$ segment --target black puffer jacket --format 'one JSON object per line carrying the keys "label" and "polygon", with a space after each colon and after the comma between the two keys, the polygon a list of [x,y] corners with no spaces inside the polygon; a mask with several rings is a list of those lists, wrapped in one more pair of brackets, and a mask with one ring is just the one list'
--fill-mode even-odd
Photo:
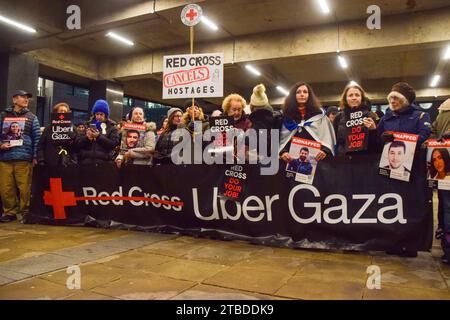
{"label": "black puffer jacket", "polygon": [[45,128],[41,136],[40,140],[38,144],[37,158],[39,164],[44,165],[55,166],[64,165],[75,164],[77,159],[75,144],[76,134],[76,129],[73,125],[72,132],[69,132],[69,136],[71,137],[71,141],[66,141],[62,143],[57,143],[52,140],[52,126],[50,125]]}
{"label": "black puffer jacket", "polygon": [[81,135],[76,138],[75,145],[78,151],[78,156],[79,164],[99,164],[112,161],[113,159],[113,153],[114,149],[118,146],[120,141],[119,136],[119,132],[114,121],[108,119],[106,122],[106,126],[104,134],[100,129],[100,134],[98,138],[92,141],[88,139],[86,135]]}

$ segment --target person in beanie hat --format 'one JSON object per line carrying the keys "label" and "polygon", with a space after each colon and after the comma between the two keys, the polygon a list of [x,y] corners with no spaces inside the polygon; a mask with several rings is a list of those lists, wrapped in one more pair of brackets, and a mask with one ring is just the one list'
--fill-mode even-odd
{"label": "person in beanie hat", "polygon": [[153,164],[173,164],[171,156],[172,152],[175,145],[182,141],[182,132],[179,130],[184,130],[182,122],[183,111],[179,108],[174,107],[168,110],[167,115],[168,120],[168,124],[163,130],[156,143],[155,150],[153,154]]}
{"label": "person in beanie hat", "polygon": [[[271,154],[271,148],[270,150],[271,142],[271,129],[281,129],[282,117],[281,112],[275,111],[269,103],[264,84],[259,84],[253,88],[253,93],[250,99],[250,106],[251,114],[249,115],[249,119],[251,123],[251,128],[257,131],[258,139],[261,135],[261,130],[267,130],[267,150],[249,150],[251,156],[253,151],[260,157],[262,153],[266,153],[269,157]],[[260,145],[258,140],[258,145]]]}
{"label": "person in beanie hat", "polygon": [[115,122],[109,119],[110,109],[108,103],[104,100],[96,100],[92,109],[92,116],[87,125],[86,135],[81,135],[76,138],[75,145],[79,151],[78,155],[80,164],[99,164],[111,162],[113,161],[115,148],[119,145],[120,140],[118,130]]}
{"label": "person in beanie hat", "polygon": [[253,93],[250,100],[250,108],[251,112],[255,111],[255,109],[260,108],[271,108],[270,104],[269,103],[268,98],[265,92],[266,92],[266,87],[262,84],[258,84],[260,85],[255,86],[253,90]]}
{"label": "person in beanie hat", "polygon": [[416,94],[413,88],[405,82],[399,82],[393,86],[391,91],[387,98],[389,104],[389,108],[381,120],[378,127],[378,133],[383,142],[389,142],[393,140],[393,136],[391,132],[400,132],[420,135],[417,146],[419,147],[427,140],[431,133],[431,120],[429,114],[420,110],[414,103],[416,99]]}
{"label": "person in beanie hat", "polygon": [[[392,132],[399,132],[419,135],[417,149],[419,150],[421,146],[429,137],[431,133],[431,120],[429,114],[420,110],[414,103],[416,99],[416,94],[413,88],[408,84],[404,82],[399,82],[393,86],[391,91],[388,96],[389,108],[381,120],[377,129],[382,142],[392,142],[394,138]],[[388,254],[392,254],[409,257],[417,257],[417,251],[401,246],[403,247],[395,247],[387,251]]]}

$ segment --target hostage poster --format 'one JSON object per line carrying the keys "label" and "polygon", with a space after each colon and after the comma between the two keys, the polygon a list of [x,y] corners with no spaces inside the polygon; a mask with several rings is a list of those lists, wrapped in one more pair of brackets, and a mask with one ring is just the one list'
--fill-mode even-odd
{"label": "hostage poster", "polygon": [[442,141],[438,141],[434,139],[430,139],[428,142],[427,162],[428,172],[428,178],[430,181],[432,186],[438,189],[443,190],[450,190],[450,140]]}

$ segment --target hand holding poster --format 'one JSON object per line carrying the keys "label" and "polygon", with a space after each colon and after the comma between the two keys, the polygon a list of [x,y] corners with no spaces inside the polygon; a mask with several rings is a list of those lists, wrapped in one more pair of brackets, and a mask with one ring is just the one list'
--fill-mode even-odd
{"label": "hand holding poster", "polygon": [[396,132],[392,132],[394,137],[394,141],[385,144],[382,155],[381,156],[379,168],[379,173],[393,179],[409,182],[417,143],[419,137],[418,135]]}
{"label": "hand holding poster", "polygon": [[317,166],[316,156],[321,150],[321,143],[316,141],[293,137],[289,153],[290,156],[295,159],[287,165],[286,170],[289,176],[295,175],[295,180],[302,183],[309,184],[313,183],[315,173]]}
{"label": "hand holding poster", "polygon": [[163,99],[194,98],[219,97],[223,97],[223,53],[209,53],[207,54],[200,54],[164,56],[163,77]]}
{"label": "hand holding poster", "polygon": [[52,129],[51,139],[54,144],[63,144],[68,141],[72,140],[71,135],[73,131],[72,120],[72,113],[51,113],[51,131]]}
{"label": "hand holding poster", "polygon": [[3,121],[2,128],[2,139],[4,143],[8,142],[12,146],[23,146],[23,133],[25,125],[27,118],[23,117],[22,118],[16,117],[5,117]]}
{"label": "hand holding poster", "polygon": [[428,179],[432,182],[432,186],[442,190],[450,190],[450,140],[440,142],[434,139],[430,139],[428,142],[427,163],[428,169]]}
{"label": "hand holding poster", "polygon": [[368,128],[364,126],[364,119],[368,116],[368,112],[358,111],[355,112],[345,113],[346,140],[345,145],[345,153],[358,151],[367,150],[368,146],[368,140],[369,136],[368,132]]}

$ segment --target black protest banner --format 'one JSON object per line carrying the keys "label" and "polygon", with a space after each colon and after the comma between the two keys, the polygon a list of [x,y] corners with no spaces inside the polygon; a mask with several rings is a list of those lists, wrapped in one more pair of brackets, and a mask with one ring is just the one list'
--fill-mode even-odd
{"label": "black protest banner", "polygon": [[387,179],[378,174],[378,156],[361,155],[350,161],[346,159],[328,159],[319,163],[313,185],[301,184],[285,177],[281,162],[279,174],[272,176],[261,176],[258,165],[244,166],[253,179],[246,184],[244,198],[239,202],[219,197],[218,187],[221,175],[228,167],[199,165],[185,166],[129,166],[119,170],[114,165],[94,166],[75,166],[63,168],[37,167],[34,173],[32,188],[33,195],[28,223],[100,226],[108,228],[119,227],[162,232],[175,232],[191,235],[201,235],[217,238],[246,240],[255,243],[288,247],[355,250],[385,250],[395,247],[403,246],[413,250],[427,250],[431,248],[433,223],[432,204],[432,192],[427,185],[425,154],[416,163],[409,183]]}
{"label": "black protest banner", "polygon": [[71,135],[73,131],[72,121],[72,117],[73,117],[72,113],[51,113],[51,139],[54,144],[59,145],[72,140]]}
{"label": "black protest banner", "polygon": [[346,134],[345,151],[346,153],[367,150],[368,146],[369,133],[367,128],[364,125],[363,121],[367,116],[367,112],[359,111],[354,111],[356,112],[345,113],[345,122]]}

